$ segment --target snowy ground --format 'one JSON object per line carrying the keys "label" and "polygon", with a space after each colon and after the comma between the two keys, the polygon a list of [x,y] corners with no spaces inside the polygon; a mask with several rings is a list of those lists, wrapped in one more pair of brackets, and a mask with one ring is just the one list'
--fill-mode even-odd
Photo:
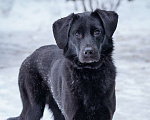
{"label": "snowy ground", "polygon": [[[54,7],[56,3],[47,1],[39,2],[32,1],[24,2],[19,2],[19,0],[16,0],[12,9],[8,16],[4,16],[0,13],[0,120],[4,120],[9,117],[16,116],[20,114],[22,107],[19,92],[17,79],[19,68],[23,60],[37,48],[42,45],[53,44],[55,43],[52,32],[51,26],[54,21],[59,18],[67,15],[73,11],[73,4],[63,2],[61,3],[56,0],[58,8]],[[137,0],[131,3],[123,2],[117,12],[119,13],[119,22],[117,30],[114,36],[115,48],[114,57],[118,72],[116,81],[117,101],[117,110],[114,117],[114,120],[150,120],[150,42],[149,38],[150,34],[150,0],[145,0],[144,2]],[[49,113],[46,107],[43,120],[52,120],[52,116],[50,112]]]}

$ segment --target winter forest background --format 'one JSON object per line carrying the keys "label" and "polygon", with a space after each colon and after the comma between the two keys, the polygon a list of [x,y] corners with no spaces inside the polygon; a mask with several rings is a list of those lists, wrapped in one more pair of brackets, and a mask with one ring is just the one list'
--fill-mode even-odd
{"label": "winter forest background", "polygon": [[[115,50],[113,55],[115,63],[117,67],[116,92],[117,102],[117,109],[114,116],[114,120],[150,120],[150,0],[0,0],[0,120],[4,120],[9,117],[18,116],[22,110],[22,106],[19,92],[17,76],[18,76],[19,68],[23,60],[29,55],[36,49],[41,46],[51,44],[55,44],[52,31],[52,23],[56,20],[69,14],[73,12],[75,13],[82,12],[86,10],[92,10],[98,7],[102,9],[111,10],[115,10],[119,15],[119,21],[117,29],[114,35]],[[52,115],[46,107],[44,114],[43,120],[53,120]]]}

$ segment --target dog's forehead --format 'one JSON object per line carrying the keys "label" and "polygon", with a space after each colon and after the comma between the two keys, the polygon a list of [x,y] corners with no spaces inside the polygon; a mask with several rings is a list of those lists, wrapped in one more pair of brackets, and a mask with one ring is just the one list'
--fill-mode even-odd
{"label": "dog's forehead", "polygon": [[78,25],[80,24],[85,25],[89,25],[90,27],[90,24],[97,24],[95,25],[101,24],[99,18],[95,16],[94,17],[91,13],[93,12],[83,12],[85,13],[80,13],[76,14],[78,17],[78,19],[74,21],[78,24],[75,25],[79,24]]}
{"label": "dog's forehead", "polygon": [[85,12],[81,13],[77,13],[77,15],[79,15],[81,17],[87,17],[91,15],[91,12]]}

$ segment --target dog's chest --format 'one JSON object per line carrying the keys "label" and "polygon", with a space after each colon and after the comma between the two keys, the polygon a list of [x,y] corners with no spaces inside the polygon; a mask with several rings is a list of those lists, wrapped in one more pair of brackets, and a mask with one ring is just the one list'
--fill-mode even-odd
{"label": "dog's chest", "polygon": [[85,70],[74,70],[73,76],[74,78],[72,82],[71,86],[73,93],[78,97],[76,98],[80,98],[80,100],[82,100],[84,105],[87,106],[95,106],[94,104],[101,101],[98,101],[103,98],[101,98],[105,93],[107,88],[106,85],[107,87],[105,80],[106,79],[105,76],[102,71],[98,70],[89,70],[83,69]]}

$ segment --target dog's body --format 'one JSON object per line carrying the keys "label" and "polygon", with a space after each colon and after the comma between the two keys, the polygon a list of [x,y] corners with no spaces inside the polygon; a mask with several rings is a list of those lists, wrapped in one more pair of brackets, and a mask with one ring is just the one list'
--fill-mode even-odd
{"label": "dog's body", "polygon": [[20,116],[16,118],[11,118],[8,120],[39,120],[43,115],[44,108],[47,103],[54,116],[54,120],[112,120],[113,115],[115,111],[115,80],[116,72],[114,64],[113,64],[111,55],[113,50],[113,43],[111,38],[116,28],[118,17],[116,13],[98,10],[93,12],[88,12],[80,14],[72,14],[55,22],[53,26],[54,34],[58,47],[54,45],[46,46],[42,47],[38,49],[30,56],[24,61],[21,67],[19,77],[19,86],[22,100],[23,104],[23,108],[22,112]]}

